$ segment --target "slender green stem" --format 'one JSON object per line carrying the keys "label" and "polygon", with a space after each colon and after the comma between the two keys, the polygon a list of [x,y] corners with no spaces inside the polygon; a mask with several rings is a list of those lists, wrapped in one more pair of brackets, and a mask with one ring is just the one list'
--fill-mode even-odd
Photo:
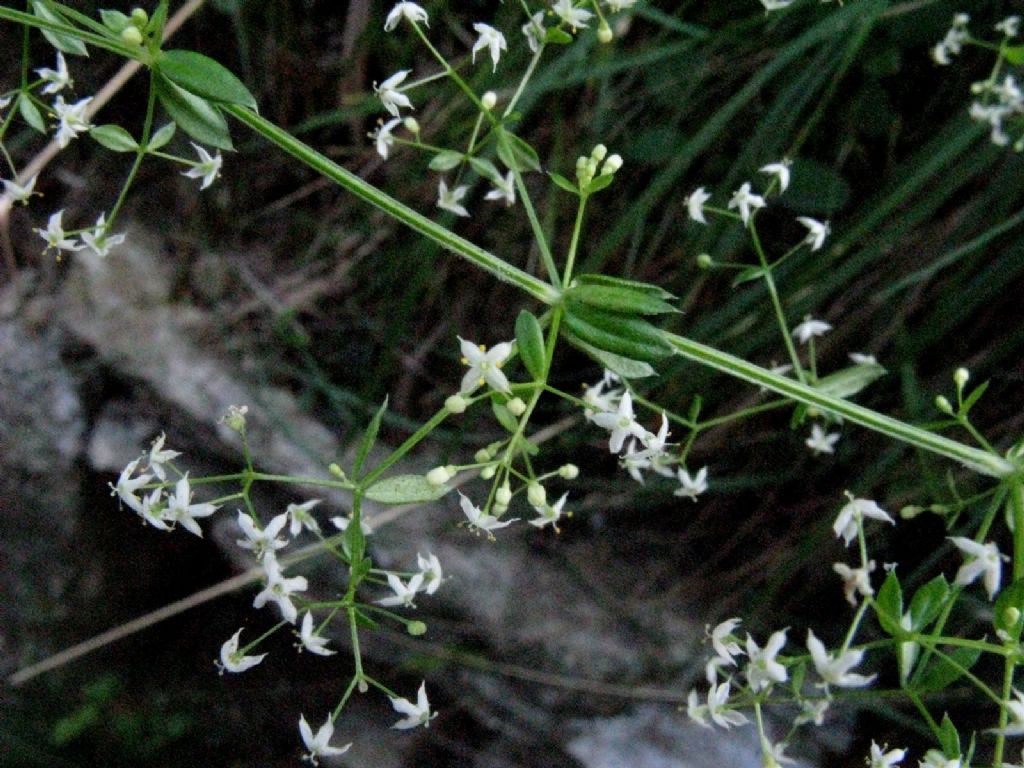
{"label": "slender green stem", "polygon": [[71,25],[44,19],[29,13],[19,11],[6,7],[0,6],[0,20],[11,21],[29,27],[51,31],[77,38],[88,44],[108,50],[129,59],[138,59],[143,49],[130,47],[125,44],[119,43],[110,38],[83,30]]}
{"label": "slender green stem", "polygon": [[146,112],[141,135],[135,159],[113,207],[106,222],[106,229],[109,231],[127,198],[128,193],[147,154],[146,149],[149,143],[152,127],[156,102],[155,71],[151,70]]}
{"label": "slender green stem", "polygon": [[538,64],[543,55],[545,48],[544,42],[542,41],[530,61],[527,68],[507,106],[503,114],[503,118],[508,118],[512,113],[519,100],[522,96],[528,83],[532,77]]}
{"label": "slender green stem", "polygon": [[245,108],[238,106],[225,106],[225,111],[315,171],[337,183],[357,197],[373,205],[414,230],[504,281],[515,285],[545,304],[554,304],[560,297],[560,292],[545,282],[527,273],[424,216],[350,172],[267,120]]}
{"label": "slender green stem", "polygon": [[435,428],[443,422],[449,415],[449,411],[445,408],[435,414],[378,465],[360,480],[360,488],[370,488],[376,479],[396,463],[419,443],[433,432]]}
{"label": "slender green stem", "polygon": [[762,268],[762,274],[785,345],[795,372],[800,382],[806,384],[805,374],[792,338],[777,289],[772,274],[772,270],[760,241],[753,219],[749,227],[750,236]]}
{"label": "slender green stem", "polygon": [[1024,482],[1019,477],[1015,477],[1008,482],[1009,502],[1013,523],[1013,559],[1012,566],[1013,582],[1024,577]]}
{"label": "slender green stem", "polygon": [[993,752],[992,768],[1001,768],[1006,736],[1002,731],[1006,730],[1008,715],[1008,709],[1005,705],[1011,698],[1014,673],[1017,661],[1014,656],[1007,656],[1004,661],[1004,670],[1001,702],[996,733],[996,741]]}
{"label": "slender green stem", "polygon": [[585,194],[580,196],[578,208],[565,268],[564,275],[562,281],[563,285],[568,285],[571,279],[580,236],[582,231],[582,227],[585,209],[588,198]]}

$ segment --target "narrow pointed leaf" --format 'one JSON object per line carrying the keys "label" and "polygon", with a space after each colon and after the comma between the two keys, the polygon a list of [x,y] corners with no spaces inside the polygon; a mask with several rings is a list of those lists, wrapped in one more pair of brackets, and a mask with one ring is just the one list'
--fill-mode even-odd
{"label": "narrow pointed leaf", "polygon": [[523,310],[518,315],[515,326],[517,349],[520,357],[528,372],[538,381],[543,380],[546,370],[546,355],[543,331],[537,318],[527,310]]}
{"label": "narrow pointed leaf", "polygon": [[186,133],[199,143],[225,150],[233,149],[227,122],[218,109],[207,100],[187,92],[165,78],[158,75],[154,80],[158,99],[172,120]]}
{"label": "narrow pointed leaf", "polygon": [[239,78],[222,65],[213,59],[197,52],[184,50],[171,50],[165,52],[158,60],[156,67],[163,76],[190,93],[212,101],[243,106],[255,110],[257,106],[256,100]]}
{"label": "narrow pointed leaf", "polygon": [[375,443],[379,430],[381,421],[388,404],[388,400],[386,396],[384,401],[371,420],[364,433],[358,448],[353,464],[353,469],[352,474],[356,477],[360,476],[362,468],[369,453]]}

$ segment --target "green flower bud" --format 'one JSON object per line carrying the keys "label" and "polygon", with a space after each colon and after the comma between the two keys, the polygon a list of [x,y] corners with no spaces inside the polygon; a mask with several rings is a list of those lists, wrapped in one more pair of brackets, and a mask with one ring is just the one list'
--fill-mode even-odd
{"label": "green flower bud", "polygon": [[702,253],[697,256],[696,261],[698,268],[705,270],[709,269],[715,264],[713,259],[708,253]]}
{"label": "green flower bud", "polygon": [[485,467],[481,471],[481,478],[487,480],[491,479],[495,476],[496,472],[496,468],[493,464]]}
{"label": "green flower bud", "polygon": [[566,464],[559,468],[558,473],[563,479],[571,480],[576,479],[579,475],[579,469],[576,465],[569,463],[571,464]]}
{"label": "green flower bud", "polygon": [[546,503],[546,492],[544,487],[538,483],[534,482],[529,485],[527,491],[527,498],[529,503],[535,507],[543,507]]}
{"label": "green flower bud", "polygon": [[141,45],[143,40],[142,34],[138,27],[134,26],[127,26],[121,31],[120,36],[124,42],[130,45]]}
{"label": "green flower bud", "polygon": [[403,119],[403,123],[404,127],[411,133],[415,135],[418,135],[420,131],[420,127],[418,121],[410,116]]}
{"label": "green flower bud", "polygon": [[474,456],[474,460],[478,463],[482,464],[490,461],[493,457],[489,450],[486,448],[481,448],[475,452]]}
{"label": "green flower bud", "polygon": [[509,485],[506,481],[496,492],[495,497],[496,504],[503,506],[507,508],[512,498],[512,493]]}
{"label": "green flower bud", "polygon": [[445,401],[445,406],[451,413],[458,414],[464,413],[468,406],[468,401],[460,394],[449,396]]}
{"label": "green flower bud", "polygon": [[440,466],[432,469],[426,474],[426,479],[429,484],[434,487],[441,487],[450,480],[452,476],[447,467]]}
{"label": "green flower bud", "polygon": [[1021,612],[1016,606],[1008,606],[1003,612],[1003,616],[1002,616],[1004,624],[1011,627],[1015,626],[1020,620],[1021,616]]}
{"label": "green flower bud", "polygon": [[606,146],[602,144],[598,144],[593,149],[591,153],[591,157],[595,162],[599,162],[607,156],[608,151]]}
{"label": "green flower bud", "polygon": [[412,636],[421,636],[425,634],[427,630],[427,625],[421,621],[410,621],[406,626],[407,632]]}
{"label": "green flower bud", "polygon": [[623,163],[623,159],[619,154],[614,154],[609,156],[602,167],[601,171],[601,175],[607,175],[616,173],[621,167]]}
{"label": "green flower bud", "polygon": [[149,20],[147,12],[142,7],[136,7],[131,12],[130,17],[132,24],[141,30],[148,24]]}
{"label": "green flower bud", "polygon": [[614,36],[612,30],[605,20],[602,22],[597,31],[597,35],[599,42],[606,44],[612,41]]}
{"label": "green flower bud", "polygon": [[505,405],[514,416],[518,417],[525,413],[527,407],[524,401],[518,397],[514,397]]}
{"label": "green flower bud", "polygon": [[960,389],[961,391],[968,381],[970,377],[969,371],[963,367],[959,367],[954,373],[954,381],[959,391]]}
{"label": "green flower bud", "polygon": [[944,396],[940,395],[936,397],[934,402],[937,409],[946,414],[952,416],[954,413],[949,400]]}
{"label": "green flower bud", "polygon": [[484,108],[489,111],[493,109],[497,103],[497,94],[493,91],[486,91],[481,98],[481,102]]}
{"label": "green flower bud", "polygon": [[245,406],[230,405],[227,412],[220,421],[230,429],[240,434],[244,434],[246,427],[246,415],[249,407]]}

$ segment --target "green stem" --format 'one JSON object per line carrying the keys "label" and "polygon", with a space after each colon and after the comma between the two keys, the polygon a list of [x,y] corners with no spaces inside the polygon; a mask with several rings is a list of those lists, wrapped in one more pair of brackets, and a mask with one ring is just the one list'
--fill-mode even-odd
{"label": "green stem", "polygon": [[119,212],[127,198],[127,194],[133,183],[147,153],[146,149],[149,143],[156,104],[155,71],[151,70],[146,112],[140,140],[134,161],[123,186],[106,222],[106,231],[110,231]]}
{"label": "green stem", "polygon": [[1013,523],[1013,559],[1012,566],[1013,582],[1024,577],[1024,483],[1019,477],[1015,477],[1009,481],[1009,501]]}
{"label": "green stem", "polygon": [[[1007,656],[1004,661],[1004,669],[1002,695],[997,727],[997,731],[1001,731],[1006,728],[1008,716],[1007,708],[1005,704],[1011,697],[1016,660],[1015,656]],[[993,752],[992,768],[1001,768],[1006,736],[1003,732],[996,732],[996,742]]]}
{"label": "green stem", "polygon": [[588,197],[585,195],[581,195],[579,202],[577,213],[562,281],[563,285],[568,285],[571,279],[577,250],[582,228],[584,213]]}
{"label": "green stem", "polygon": [[752,219],[749,229],[753,245],[761,264],[763,278],[769,294],[777,322],[783,337],[785,345],[795,372],[800,382],[806,385],[806,378],[786,320],[782,305],[766,255],[759,239],[754,221]]}
{"label": "green stem", "polygon": [[41,18],[29,13],[19,11],[6,7],[0,6],[0,20],[16,22],[25,26],[41,29],[63,34],[80,39],[83,42],[115,53],[129,59],[138,59],[142,49],[133,47],[118,43],[107,37],[85,31],[70,25]]}
{"label": "green stem", "polygon": [[231,115],[315,171],[335,182],[359,198],[373,205],[414,230],[504,281],[515,285],[545,304],[554,304],[560,297],[560,292],[545,282],[508,263],[473,243],[455,234],[376,188],[267,120],[243,107],[233,105],[223,107]]}

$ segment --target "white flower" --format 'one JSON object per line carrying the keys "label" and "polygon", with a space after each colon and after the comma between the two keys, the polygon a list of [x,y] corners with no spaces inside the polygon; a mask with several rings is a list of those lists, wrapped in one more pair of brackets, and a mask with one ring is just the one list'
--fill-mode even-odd
{"label": "white flower", "polygon": [[413,23],[421,22],[428,26],[428,14],[422,7],[412,2],[399,2],[392,9],[386,19],[384,29],[389,32],[393,30],[403,18]]}
{"label": "white flower", "polygon": [[47,250],[75,252],[85,247],[72,238],[66,238],[62,224],[63,209],[49,216],[47,228],[44,230],[36,228],[34,231],[47,242]]}
{"label": "white flower", "polygon": [[691,689],[688,694],[687,701],[687,714],[690,719],[702,726],[710,729],[711,727],[706,718],[708,711],[707,706],[701,703],[700,695],[696,689]]}
{"label": "white flower", "polygon": [[166,473],[164,465],[181,455],[180,452],[164,449],[164,443],[167,436],[162,432],[158,437],[154,439],[147,457],[147,468],[162,482],[166,481]]}
{"label": "white flower", "polygon": [[508,171],[505,177],[498,177],[489,180],[493,183],[493,188],[486,193],[485,200],[503,200],[507,206],[515,205],[516,193],[514,182],[514,175],[512,171]]}
{"label": "white flower", "polygon": [[[106,258],[113,247],[124,242],[126,238],[125,233],[108,234],[105,218],[105,213],[101,213],[92,231],[86,230],[80,235],[84,245],[92,250],[101,258]],[[158,470],[153,466],[151,461],[151,468],[159,474]],[[161,475],[161,480],[165,479]]]}
{"label": "white flower", "polygon": [[1010,717],[1010,720],[1004,728],[987,729],[987,732],[1012,737],[1024,735],[1024,693],[1014,688],[1013,692],[1016,697],[1016,701],[1010,700],[1005,703],[1005,707]]}
{"label": "white flower", "polygon": [[638,450],[636,439],[631,439],[627,446],[626,452],[622,457],[619,464],[626,470],[633,479],[642,484],[644,484],[643,471],[652,468],[652,462],[647,456],[647,450]]}
{"label": "white flower", "polygon": [[507,50],[507,43],[503,34],[495,28],[484,23],[474,23],[473,28],[479,36],[472,49],[472,60],[475,64],[475,56],[478,51],[484,48],[488,48],[492,59],[493,69],[492,71],[496,71],[496,66],[500,58],[501,52]]}
{"label": "white flower", "polygon": [[501,368],[512,351],[512,344],[508,342],[498,343],[488,351],[485,345],[477,345],[458,336],[463,364],[468,366],[469,370],[464,374],[460,388],[460,394],[465,395],[469,394],[485,383],[493,389],[506,394],[511,394],[509,383]]}
{"label": "white flower", "polygon": [[626,9],[632,8],[635,4],[636,0],[605,0],[605,4],[611,13],[616,13]]}
{"label": "white flower", "polygon": [[389,154],[389,149],[394,143],[393,130],[402,122],[400,118],[395,118],[379,126],[374,135],[376,150],[383,159],[387,159]]}
{"label": "white flower", "polygon": [[866,499],[858,498],[848,495],[849,500],[840,511],[833,525],[833,531],[837,537],[842,537],[847,548],[857,536],[857,532],[864,518],[870,518],[895,525],[893,518],[874,501]]}
{"label": "white flower", "polygon": [[386,110],[396,118],[400,116],[399,108],[414,108],[408,96],[396,89],[407,77],[411,70],[401,70],[385,80],[378,86],[374,84],[374,89]]}
{"label": "white flower", "polygon": [[809,244],[812,252],[819,250],[823,245],[826,238],[830,232],[830,227],[828,222],[821,222],[809,217],[797,217],[797,221],[803,225],[808,229],[808,233],[804,241]]}
{"label": "white flower", "polygon": [[302,622],[299,635],[300,639],[299,650],[304,649],[316,655],[326,656],[335,654],[336,651],[327,648],[328,639],[320,636],[313,632],[313,618],[311,612],[307,611]]}
{"label": "white flower", "polygon": [[534,14],[522,27],[522,32],[526,39],[531,52],[536,54],[540,49],[541,41],[544,40],[546,32],[543,23],[544,13],[541,11]]}
{"label": "white flower", "polygon": [[308,587],[307,579],[301,576],[285,578],[276,557],[268,553],[262,560],[263,569],[266,582],[264,588],[254,599],[253,606],[258,609],[263,607],[269,600],[277,603],[284,619],[290,623],[294,624],[297,617],[297,609],[290,598],[297,592],[305,591]]}
{"label": "white flower", "polygon": [[742,713],[727,709],[730,690],[730,683],[727,681],[717,686],[710,686],[707,699],[707,711],[713,721],[720,726],[728,730],[732,726],[739,726],[746,723],[747,719]]}
{"label": "white flower", "polygon": [[703,206],[712,196],[702,187],[698,187],[689,196],[685,198],[684,202],[687,207],[689,217],[693,220],[702,224],[707,224],[703,211]]}
{"label": "white flower", "polygon": [[610,412],[616,410],[622,391],[615,389],[605,391],[605,387],[611,387],[617,380],[616,375],[606,370],[602,380],[595,385],[586,387],[582,398],[588,407],[584,409],[584,415],[587,420],[592,421],[595,413]]}
{"label": "white flower", "polygon": [[626,438],[631,435],[641,439],[646,435],[646,430],[636,422],[630,393],[627,391],[622,394],[616,413],[608,412],[597,413],[590,419],[598,426],[611,431],[609,447],[611,453],[616,454],[620,452]]}
{"label": "white flower", "polygon": [[462,185],[457,186],[453,189],[449,190],[444,179],[439,180],[437,207],[463,217],[469,217],[469,211],[459,202],[464,198],[468,191],[468,186]]}
{"label": "white flower", "polygon": [[826,433],[825,429],[817,422],[812,425],[812,432],[810,437],[805,440],[805,444],[816,454],[833,454],[835,445],[842,436],[838,433]]}
{"label": "white flower", "polygon": [[765,165],[759,169],[759,172],[775,176],[779,185],[779,194],[785,192],[789,185],[790,179],[790,167],[791,161],[784,159],[782,161]]}
{"label": "white flower", "polygon": [[290,519],[290,523],[289,530],[292,537],[297,536],[304,527],[314,533],[319,533],[319,526],[317,522],[310,513],[311,509],[321,503],[321,499],[313,499],[306,502],[299,504],[290,503],[287,507],[285,513]]}
{"label": "white flower", "polygon": [[190,142],[199,157],[199,161],[192,164],[194,166],[180,175],[195,179],[203,179],[199,190],[206,190],[219,176],[223,160],[219,151],[213,157],[202,147],[193,142]]}
{"label": "white flower", "polygon": [[375,601],[378,605],[387,606],[415,607],[413,600],[421,587],[425,576],[421,573],[414,574],[407,583],[394,574],[389,573],[386,575],[388,583],[394,594],[388,597]]}
{"label": "white flower", "polygon": [[724,664],[731,665],[736,664],[735,657],[744,653],[732,634],[741,622],[741,618],[732,618],[718,624],[712,629],[706,626],[705,631],[709,636],[717,656]]}
{"label": "white flower", "polygon": [[71,81],[65,60],[61,52],[57,51],[57,69],[53,70],[48,68],[43,68],[35,70],[38,75],[47,83],[41,90],[41,94],[48,95],[57,93],[72,83]]}
{"label": "white flower", "polygon": [[[840,687],[863,687],[874,680],[875,674],[868,677],[858,674],[853,674],[848,671],[860,663],[864,654],[864,650],[848,650],[837,657],[827,652],[822,642],[814,635],[812,631],[808,629],[807,646],[818,674],[824,681],[824,686],[833,685]],[[822,683],[817,686],[823,687]]]}
{"label": "white flower", "polygon": [[767,12],[783,9],[791,5],[794,0],[760,0],[766,11]]}
{"label": "white flower", "polygon": [[430,712],[430,707],[425,689],[425,682],[423,682],[418,690],[417,701],[415,705],[405,698],[390,698],[394,710],[405,717],[394,724],[391,728],[404,730],[420,726],[429,727],[429,721],[438,715]]}
{"label": "white flower", "polygon": [[19,203],[27,204],[34,190],[38,175],[34,175],[23,185],[19,185],[16,180],[0,180],[4,188],[4,195],[10,199],[12,203]]}
{"label": "white flower", "polygon": [[562,509],[567,499],[567,492],[553,505],[545,504],[533,507],[539,516],[527,522],[541,529],[550,524],[557,533],[561,531],[557,524],[563,514]]}
{"label": "white flower", "polygon": [[662,417],[662,421],[658,433],[646,433],[641,439],[645,449],[644,453],[649,457],[653,458],[664,453],[668,444],[667,440],[670,435],[667,415],[663,410]]}
{"label": "white flower", "polygon": [[680,487],[673,492],[673,495],[691,499],[693,501],[697,501],[697,496],[707,491],[708,487],[707,480],[707,468],[705,465],[692,477],[686,470],[680,467],[677,471]]}
{"label": "white flower", "polygon": [[844,597],[851,606],[856,606],[858,602],[854,596],[858,593],[867,597],[874,595],[870,580],[870,573],[875,569],[875,560],[870,560],[867,567],[853,568],[844,563],[839,562],[833,563],[833,570],[844,581]]}
{"label": "white flower", "polygon": [[76,138],[78,134],[88,131],[92,127],[85,113],[92,97],[84,98],[73,104],[66,104],[62,96],[58,94],[52,108],[59,121],[59,125],[55,138],[60,148],[66,148],[72,139]]}
{"label": "white flower", "polygon": [[785,749],[788,745],[784,742],[772,744],[762,737],[761,743],[762,753],[762,768],[781,768],[781,764],[786,763],[795,763],[795,760],[785,755]]}
{"label": "white flower", "polygon": [[442,568],[438,559],[435,554],[429,554],[426,558],[417,552],[417,565],[426,582],[424,590],[428,595],[434,594],[441,584],[443,580],[443,573]]}
{"label": "white flower", "polygon": [[968,585],[974,582],[981,575],[990,601],[1000,587],[1002,557],[995,543],[991,542],[981,544],[965,537],[949,537],[954,544],[965,556],[965,562],[959,569],[955,578],[955,583],[961,585]]}
{"label": "white flower", "polygon": [[749,660],[745,670],[745,674],[750,685],[752,691],[757,692],[766,689],[773,683],[784,683],[788,678],[787,669],[775,658],[786,642],[786,629],[775,632],[771,635],[765,647],[761,649],[754,640],[751,635],[747,634],[746,649]]}
{"label": "white flower", "polygon": [[141,507],[139,513],[143,520],[145,522],[160,530],[166,531],[170,531],[171,527],[166,522],[163,515],[164,507],[161,488],[156,488],[147,495],[143,497]]}
{"label": "white flower", "polygon": [[819,699],[803,699],[801,702],[801,712],[794,720],[794,726],[797,726],[809,723],[813,723],[818,726],[822,725],[824,721],[824,717],[830,705],[831,701],[831,697],[827,697]]}
{"label": "white flower", "polygon": [[[339,531],[346,531],[351,521],[351,517],[337,516],[330,519],[330,521]],[[361,516],[360,521],[360,528],[363,534],[367,536],[372,534],[372,529]]]}
{"label": "white flower", "polygon": [[878,365],[879,363],[874,355],[853,352],[848,354],[849,359],[856,365]]}
{"label": "white flower", "polygon": [[919,768],[961,768],[962,762],[960,757],[947,759],[941,751],[933,749],[926,753],[924,760],[919,761]]}
{"label": "white flower", "polygon": [[796,338],[803,344],[807,344],[812,338],[821,336],[832,329],[832,326],[827,322],[815,319],[808,315],[806,315],[801,323],[794,327],[791,333]]}
{"label": "white flower", "polygon": [[339,748],[330,746],[329,743],[333,735],[334,727],[330,714],[314,736],[311,728],[305,719],[304,715],[300,715],[300,721],[299,725],[301,737],[308,752],[302,759],[310,761],[312,765],[318,765],[319,758],[343,754],[351,747],[351,743]]}
{"label": "white flower", "polygon": [[744,182],[739,189],[733,195],[728,204],[728,209],[738,208],[742,222],[745,226],[749,222],[752,210],[763,208],[766,204],[762,196],[751,193],[751,186],[749,182]]}
{"label": "white flower", "polygon": [[995,31],[1002,32],[1006,37],[1015,37],[1019,34],[1021,22],[1021,17],[1017,15],[1012,15],[1005,18],[994,26]]}
{"label": "white flower", "polygon": [[113,495],[117,495],[122,502],[138,514],[142,514],[142,500],[135,494],[139,489],[147,484],[153,479],[153,475],[148,473],[141,474],[137,477],[132,477],[139,465],[141,460],[137,459],[128,464],[122,471],[116,483],[110,485]]}
{"label": "white flower", "polygon": [[460,505],[464,514],[466,515],[470,528],[486,532],[489,538],[493,539],[491,531],[506,527],[518,519],[513,519],[504,521],[500,520],[494,516],[483,512],[480,508],[476,507],[466,496],[459,492],[460,500]]}
{"label": "white flower", "polygon": [[581,8],[575,8],[573,0],[557,0],[552,6],[551,11],[560,17],[562,21],[574,29],[577,28],[588,27],[587,22],[594,14]]}
{"label": "white flower", "polygon": [[222,675],[224,671],[235,673],[243,672],[259,664],[266,657],[267,653],[251,656],[245,656],[238,649],[241,630],[240,628],[231,638],[222,645],[220,652],[220,662],[218,666]]}
{"label": "white flower", "polygon": [[906,749],[895,749],[885,752],[887,745],[880,747],[872,740],[870,751],[869,762],[869,768],[891,768],[901,762],[904,758],[906,753]]}
{"label": "white flower", "polygon": [[211,516],[218,508],[217,504],[205,503],[192,504],[188,477],[187,473],[177,481],[174,493],[168,497],[166,509],[163,514],[164,519],[176,522],[191,533],[202,538],[202,531],[195,519]]}
{"label": "white flower", "polygon": [[276,537],[283,529],[287,521],[287,514],[281,514],[274,517],[266,527],[261,530],[257,527],[252,517],[239,511],[237,520],[238,524],[246,538],[237,540],[235,544],[244,549],[251,550],[258,559],[262,559],[266,555],[273,557],[273,553],[287,545],[287,539]]}

